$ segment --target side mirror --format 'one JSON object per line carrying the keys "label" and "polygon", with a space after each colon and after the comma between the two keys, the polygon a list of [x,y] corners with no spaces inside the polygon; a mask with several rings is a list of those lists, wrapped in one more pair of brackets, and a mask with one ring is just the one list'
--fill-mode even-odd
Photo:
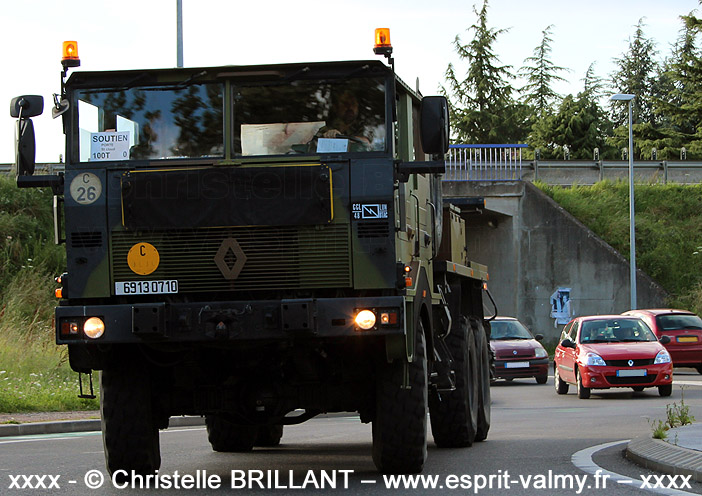
{"label": "side mirror", "polygon": [[35,168],[35,137],[32,119],[26,119],[22,118],[17,121],[16,136],[16,153],[15,157],[16,169],[17,176],[22,176],[33,175]]}
{"label": "side mirror", "polygon": [[561,342],[561,346],[565,348],[568,348],[575,349],[576,347],[575,343],[570,339],[565,339]]}
{"label": "side mirror", "polygon": [[442,156],[447,153],[449,146],[450,125],[449,121],[448,102],[446,98],[442,96],[427,96],[422,99],[420,114],[420,126],[421,142],[423,150],[426,154],[438,155]]}
{"label": "side mirror", "polygon": [[669,344],[671,341],[670,337],[668,335],[664,335],[660,337],[659,342],[664,345]]}
{"label": "side mirror", "polygon": [[10,113],[12,118],[21,118],[21,119],[34,117],[42,114],[44,103],[43,97],[39,95],[25,95],[12,98],[10,106]]}
{"label": "side mirror", "polygon": [[545,337],[541,334],[537,334],[534,336],[535,340],[540,341],[542,341],[544,338]]}
{"label": "side mirror", "polygon": [[42,95],[24,95],[12,99],[10,106],[10,113],[12,117],[18,118],[16,132],[16,152],[15,159],[17,176],[30,176],[34,173],[35,165],[35,153],[36,149],[33,123],[30,118],[41,115],[44,103]]}

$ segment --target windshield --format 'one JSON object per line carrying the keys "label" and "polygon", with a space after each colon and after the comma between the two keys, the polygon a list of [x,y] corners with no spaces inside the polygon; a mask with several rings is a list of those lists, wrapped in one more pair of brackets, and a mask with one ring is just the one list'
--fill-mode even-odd
{"label": "windshield", "polygon": [[615,342],[657,341],[657,339],[653,333],[644,322],[638,319],[600,319],[584,321],[581,325],[579,340],[580,343]]}
{"label": "windshield", "polygon": [[300,80],[284,84],[268,84],[235,85],[233,89],[234,134],[233,141],[234,154],[240,156],[334,153],[384,151],[386,145],[384,80],[380,78],[359,78],[341,81],[319,80]]}
{"label": "windshield", "polygon": [[685,329],[691,329],[702,330],[702,320],[698,315],[675,314],[669,315],[660,315],[656,317],[656,321],[659,327],[662,331]]}
{"label": "windshield", "polygon": [[491,340],[525,339],[533,339],[533,337],[526,327],[518,321],[505,321],[495,320],[490,323],[491,329]]}
{"label": "windshield", "polygon": [[81,162],[98,161],[211,157],[223,157],[223,92],[221,84],[194,84],[184,88],[170,87],[158,87],[122,88],[114,90],[78,90],[79,153]]}

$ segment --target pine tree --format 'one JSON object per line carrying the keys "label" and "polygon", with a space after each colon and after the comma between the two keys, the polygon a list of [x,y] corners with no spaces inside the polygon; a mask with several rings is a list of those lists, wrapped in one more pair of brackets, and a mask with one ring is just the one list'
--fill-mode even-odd
{"label": "pine tree", "polygon": [[[637,22],[634,38],[630,41],[628,51],[615,61],[619,68],[611,77],[611,84],[616,93],[626,93],[636,95],[633,104],[633,121],[637,123],[655,123],[654,114],[654,100],[653,96],[654,76],[658,69],[657,62],[653,59],[656,55],[655,43],[645,37],[643,18]],[[616,102],[612,102],[611,108],[614,124],[620,126],[628,124],[628,106]]]}
{"label": "pine tree", "polygon": [[522,140],[525,135],[525,122],[528,116],[523,107],[516,105],[512,97],[513,89],[509,82],[513,77],[510,66],[499,65],[499,59],[493,50],[493,46],[498,36],[507,30],[490,28],[487,21],[488,0],[484,0],[482,7],[479,12],[474,6],[474,11],[479,19],[468,30],[474,33],[473,39],[465,45],[457,35],[454,41],[454,47],[461,60],[467,61],[469,65],[464,79],[459,79],[453,64],[449,64],[445,75],[449,89],[442,88],[442,92],[450,99],[451,124],[455,138],[465,143],[477,143],[484,144],[516,142]]}
{"label": "pine tree", "polygon": [[550,59],[552,49],[551,44],[553,40],[550,36],[553,25],[550,25],[543,30],[541,43],[534,50],[532,56],[525,59],[525,65],[520,70],[519,76],[526,78],[527,84],[520,91],[525,97],[523,103],[533,106],[537,116],[542,119],[551,112],[553,104],[562,97],[551,87],[553,83],[559,81],[567,81],[557,73],[569,71],[567,68],[556,66]]}

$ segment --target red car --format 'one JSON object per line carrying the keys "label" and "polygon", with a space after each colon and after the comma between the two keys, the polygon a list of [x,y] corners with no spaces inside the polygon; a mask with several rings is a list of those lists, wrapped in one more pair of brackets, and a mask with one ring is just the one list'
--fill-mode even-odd
{"label": "red car", "polygon": [[495,356],[495,377],[510,380],[517,378],[535,377],[537,384],[546,384],[548,377],[548,354],[544,348],[539,342],[544,337],[539,334],[533,336],[529,330],[515,318],[507,317],[496,317],[491,323],[491,335],[490,346]]}
{"label": "red car", "polygon": [[685,310],[665,309],[651,309],[647,310],[632,310],[624,313],[624,315],[631,315],[642,319],[653,331],[659,339],[663,336],[669,336],[670,342],[665,345],[672,358],[674,366],[692,367],[702,374],[702,319],[694,313]]}
{"label": "red car", "polygon": [[576,385],[579,398],[588,399],[592,389],[607,389],[615,387],[629,387],[638,392],[648,387],[657,387],[661,396],[670,396],[672,392],[673,366],[670,354],[663,345],[669,341],[665,336],[660,342],[644,321],[636,317],[617,315],[581,316],[574,319],[564,327],[559,344],[556,348],[554,362],[554,383],[557,394],[567,394],[570,384]]}

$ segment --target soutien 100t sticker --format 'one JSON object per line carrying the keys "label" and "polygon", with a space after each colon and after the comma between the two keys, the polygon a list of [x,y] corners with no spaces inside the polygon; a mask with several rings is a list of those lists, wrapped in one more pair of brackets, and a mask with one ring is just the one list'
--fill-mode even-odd
{"label": "soutien 100t sticker", "polygon": [[352,207],[353,219],[388,219],[388,208],[387,204],[353,204]]}

